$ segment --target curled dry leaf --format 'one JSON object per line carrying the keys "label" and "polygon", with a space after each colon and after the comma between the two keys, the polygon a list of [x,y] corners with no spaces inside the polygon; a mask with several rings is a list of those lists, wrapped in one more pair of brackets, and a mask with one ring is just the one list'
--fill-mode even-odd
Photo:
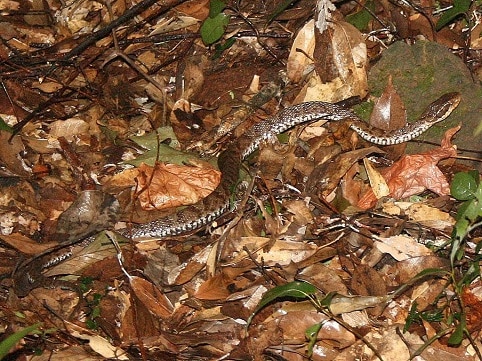
{"label": "curled dry leaf", "polygon": [[312,60],[309,58],[313,56],[315,43],[314,32],[314,20],[309,20],[298,33],[295,38],[289,54],[287,65],[287,75],[290,80],[295,83],[299,82],[305,76],[307,71],[312,69]]}
{"label": "curled dry leaf", "polygon": [[402,100],[393,86],[391,76],[390,76],[386,87],[380,97],[376,102],[370,117],[370,125],[374,127],[388,131],[402,128],[406,123],[406,110]]}
{"label": "curled dry leaf", "polygon": [[220,180],[220,172],[212,168],[192,166],[192,167],[170,164],[158,163],[154,168],[143,164],[139,167],[139,174],[137,178],[138,183],[141,190],[138,197],[143,208],[147,210],[162,209],[170,208],[185,205],[194,204],[208,195],[215,189]]}
{"label": "curled dry leaf", "polygon": [[70,335],[88,341],[90,346],[92,350],[106,358],[114,358],[118,360],[128,360],[127,353],[118,346],[114,346],[105,338],[100,336],[96,333],[92,331],[65,320],[64,319],[64,324]]}
{"label": "curled dry leaf", "polygon": [[299,305],[302,307],[297,307],[293,309],[285,308],[281,310],[282,315],[275,318],[276,326],[272,321],[267,324],[268,329],[272,326],[279,327],[282,331],[283,337],[286,343],[291,344],[304,342],[305,337],[305,331],[310,327],[316,324],[321,324],[323,325],[317,335],[317,340],[328,340],[340,348],[348,347],[356,341],[355,336],[333,320],[328,320],[326,315],[309,309],[302,310],[303,305]]}
{"label": "curled dry leaf", "polygon": [[388,253],[395,259],[399,261],[414,257],[430,255],[432,254],[432,251],[412,238],[401,235],[385,238],[381,238],[382,241],[375,241],[374,244],[377,249],[383,253]]}
{"label": "curled dry leaf", "polygon": [[368,308],[374,307],[384,303],[388,301],[388,296],[351,296],[335,295],[332,300],[329,306],[330,311],[334,314],[337,315],[344,313],[351,312],[358,310],[362,310]]}
{"label": "curled dry leaf", "polygon": [[[439,148],[420,154],[405,156],[388,168],[381,172],[387,183],[390,190],[390,197],[397,199],[408,197],[423,192],[426,188],[442,196],[450,194],[450,187],[444,175],[437,166],[438,162],[443,159],[456,156],[456,147],[451,144],[451,139],[456,132],[460,129],[460,126],[448,129]],[[367,209],[376,205],[377,199],[372,189],[369,189],[360,199],[357,206],[363,209]]]}
{"label": "curled dry leaf", "polygon": [[340,180],[350,169],[356,162],[369,154],[382,152],[378,147],[369,147],[356,150],[338,155],[334,161],[327,162],[315,168],[308,178],[306,187],[310,190],[316,190],[323,195],[321,196],[326,199],[338,186]]}
{"label": "curled dry leaf", "polygon": [[136,296],[151,313],[163,319],[170,317],[173,311],[174,307],[166,296],[153,284],[144,279],[134,276],[129,277],[130,285]]}
{"label": "curled dry leaf", "polygon": [[[295,39],[289,55],[287,67],[288,77],[294,82],[299,82],[310,72],[305,86],[296,99],[295,103],[312,100],[319,100],[322,93],[322,100],[336,102],[351,96],[359,96],[363,98],[367,93],[368,88],[366,71],[367,57],[366,45],[360,32],[351,24],[344,22],[331,23],[332,26],[322,33],[315,36],[316,29],[313,20],[304,26]],[[314,66],[316,71],[312,72]],[[317,59],[314,63],[312,59]],[[329,70],[330,74],[325,73]]]}
{"label": "curled dry leaf", "polygon": [[377,199],[389,195],[390,191],[384,179],[380,174],[372,165],[370,161],[365,158],[364,157],[363,161],[370,183],[372,189]]}
{"label": "curled dry leaf", "polygon": [[443,258],[431,255],[427,255],[429,256],[414,257],[398,262],[394,266],[392,270],[392,277],[395,277],[400,284],[406,283],[408,282],[419,273],[426,269],[440,269],[447,270],[450,268],[450,264],[448,260]]}
{"label": "curled dry leaf", "polygon": [[183,263],[177,267],[173,268],[171,272],[169,272],[167,282],[170,285],[179,285],[184,284],[188,282],[200,271],[205,267],[207,261],[213,247],[214,246],[208,246],[203,249],[197,253],[187,261]]}

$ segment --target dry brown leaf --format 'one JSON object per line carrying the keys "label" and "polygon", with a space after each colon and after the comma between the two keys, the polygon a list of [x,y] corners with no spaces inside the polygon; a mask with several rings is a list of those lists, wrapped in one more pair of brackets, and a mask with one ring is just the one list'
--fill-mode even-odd
{"label": "dry brown leaf", "polygon": [[0,239],[7,244],[25,254],[30,255],[34,255],[39,254],[47,250],[58,246],[58,243],[51,242],[49,243],[41,244],[21,234],[17,233],[13,233],[9,235],[1,235]]}
{"label": "dry brown leaf", "polygon": [[341,189],[343,197],[351,204],[356,204],[356,203],[360,197],[362,190],[365,185],[360,180],[357,176],[359,173],[359,163],[354,163],[347,171],[343,177],[343,181],[341,183]]}
{"label": "dry brown leaf", "polygon": [[381,241],[375,241],[374,245],[380,252],[389,254],[398,261],[404,260],[409,258],[430,255],[432,254],[432,251],[412,238],[407,236],[399,235],[395,236],[386,238],[381,238],[380,237]]}
{"label": "dry brown leaf", "polygon": [[170,208],[185,205],[194,204],[209,195],[216,187],[220,180],[220,172],[213,168],[180,166],[175,164],[170,164],[158,163],[154,168],[143,164],[139,168],[139,174],[137,178],[140,190],[142,189],[138,197],[143,209],[149,210]]}
{"label": "dry brown leaf", "polygon": [[402,261],[397,262],[393,267],[391,273],[391,277],[396,277],[397,281],[401,284],[406,283],[409,281],[419,273],[426,269],[432,268],[435,269],[435,268],[448,270],[450,264],[448,260],[432,255],[417,257],[410,258]]}
{"label": "dry brown leaf", "polygon": [[306,187],[311,190],[316,189],[314,187],[321,188],[318,192],[319,194],[321,190],[322,197],[326,199],[333,191],[333,190],[337,188],[341,178],[345,175],[356,162],[371,153],[383,153],[378,147],[369,147],[356,150],[341,154],[333,161],[317,166],[309,176]]}
{"label": "dry brown leaf", "polygon": [[348,289],[340,276],[337,271],[331,268],[320,262],[319,263],[315,263],[307,267],[300,272],[298,276],[299,279],[306,281],[314,285],[321,290],[326,294],[330,292],[336,292],[342,294],[347,294],[349,293]]}
{"label": "dry brown leaf", "polygon": [[149,311],[153,314],[163,319],[167,318],[171,316],[174,308],[169,300],[155,285],[148,281],[142,278],[134,276],[130,276],[129,279],[130,285],[136,296]]}
{"label": "dry brown leaf", "polygon": [[68,118],[70,119],[55,121],[50,126],[50,135],[55,138],[64,137],[68,140],[72,140],[75,135],[83,135],[89,133],[89,124],[82,119],[76,118]]}
{"label": "dry brown leaf", "polygon": [[367,308],[372,308],[381,305],[383,306],[388,300],[389,296],[349,296],[335,295],[332,299],[329,308],[334,315],[338,315],[359,310],[363,310]]}
{"label": "dry brown leaf", "polygon": [[210,278],[201,284],[199,288],[196,291],[194,295],[196,298],[206,300],[222,300],[226,298],[231,294],[228,289],[228,285],[233,281],[224,273],[220,273],[215,276]]}
{"label": "dry brown leaf", "polygon": [[[444,289],[447,287],[446,280],[442,279],[428,279],[428,280],[419,284],[414,285],[413,290],[411,293],[411,301],[417,303],[417,309],[420,311],[432,306],[434,301],[439,298],[440,294],[444,293]],[[429,333],[432,331],[428,328],[427,332]],[[424,326],[427,328],[428,326]]]}
{"label": "dry brown leaf", "polygon": [[24,151],[25,147],[20,137],[14,137],[10,141],[11,133],[4,131],[0,131],[0,161],[5,164],[8,169],[18,175],[25,176],[30,176],[26,168],[21,160],[21,158],[18,154]]}
{"label": "dry brown leaf", "polygon": [[187,1],[183,2],[176,6],[176,11],[180,12],[193,17],[199,20],[205,20],[209,14],[209,0],[197,0],[195,1]]}
{"label": "dry brown leaf", "polygon": [[263,237],[242,237],[237,244],[240,250],[237,257],[232,260],[233,263],[240,262],[247,257],[246,252],[241,250],[245,247],[248,249],[252,256],[256,257],[257,260],[267,265],[287,265],[293,262],[300,262],[315,254],[318,248],[316,245],[308,243],[282,240],[276,240],[269,250],[265,250],[263,247],[271,241],[269,238]]}
{"label": "dry brown leaf", "polygon": [[482,329],[482,284],[480,280],[463,289],[462,295],[463,303],[467,309],[467,320],[469,331],[472,332],[478,331]]}
{"label": "dry brown leaf", "polygon": [[0,3],[0,7],[3,11],[7,12],[8,11],[15,11],[20,9],[20,3],[16,1],[5,0],[1,0]]}
{"label": "dry brown leaf", "polygon": [[[404,127],[407,122],[407,116],[405,107],[403,102],[392,83],[392,77],[389,76],[387,85],[381,95],[376,102],[372,111],[369,122],[371,127],[387,131],[393,131]],[[384,148],[389,159],[396,160],[405,154],[406,143],[392,145]]]}
{"label": "dry brown leaf", "polygon": [[372,165],[370,161],[366,158],[363,159],[364,164],[369,180],[371,188],[378,199],[382,197],[387,196],[390,192],[385,180],[381,175]]}
{"label": "dry brown leaf", "polygon": [[287,201],[282,204],[286,209],[288,211],[294,215],[294,220],[297,224],[305,226],[313,222],[313,215],[310,209],[307,204],[304,200],[294,200],[290,201]]}
{"label": "dry brown leaf", "polygon": [[[443,159],[456,156],[456,147],[451,144],[451,139],[456,132],[460,129],[460,126],[447,130],[440,147],[421,154],[411,155],[405,156],[390,167],[381,172],[389,187],[390,191],[390,197],[397,199],[408,197],[423,192],[426,188],[440,195],[448,195],[450,191],[449,185],[444,175],[437,166],[438,162]],[[360,199],[357,206],[363,209],[367,209],[374,206],[377,200],[371,188]]]}
{"label": "dry brown leaf", "polygon": [[201,270],[205,267],[207,261],[213,247],[211,246],[207,246],[188,260],[179,266],[174,268],[168,275],[168,284],[171,285],[175,284],[180,285],[188,282]]}
{"label": "dry brown leaf", "polygon": [[32,85],[33,88],[36,88],[44,92],[48,93],[52,93],[62,88],[64,86],[63,85],[57,82],[37,82]]}
{"label": "dry brown leaf", "polygon": [[406,123],[406,110],[403,102],[393,86],[391,77],[389,77],[387,85],[380,97],[376,102],[370,117],[370,125],[377,128],[388,131],[402,128]]}
{"label": "dry brown leaf", "polygon": [[312,66],[312,58],[315,44],[314,31],[314,20],[310,20],[298,32],[293,42],[287,62],[287,76],[292,82],[297,83],[305,76]]}
{"label": "dry brown leaf", "polygon": [[441,230],[445,230],[449,228],[455,224],[455,220],[449,213],[441,211],[440,209],[423,204],[419,203],[415,203],[410,206],[405,212],[409,217],[409,219],[417,222],[421,224],[432,228]]}
{"label": "dry brown leaf", "polygon": [[91,349],[106,358],[115,358],[119,360],[128,360],[126,352],[119,347],[113,345],[105,338],[98,335],[97,332],[94,332],[86,328],[81,327],[73,323],[64,320],[64,324],[71,335],[80,339],[87,340]]}

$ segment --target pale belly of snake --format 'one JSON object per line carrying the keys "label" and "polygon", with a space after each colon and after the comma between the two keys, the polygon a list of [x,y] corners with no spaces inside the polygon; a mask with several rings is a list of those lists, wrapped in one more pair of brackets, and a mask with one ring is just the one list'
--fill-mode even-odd
{"label": "pale belly of snake", "polygon": [[[211,194],[201,201],[185,208],[172,215],[148,223],[136,225],[120,232],[135,242],[160,239],[185,234],[199,229],[209,224],[230,210],[230,193],[237,182],[242,161],[257,148],[261,143],[271,139],[295,126],[319,120],[334,121],[349,121],[353,130],[358,133],[360,137],[372,143],[380,145],[391,145],[406,142],[420,135],[433,125],[449,116],[452,110],[456,108],[460,101],[460,93],[449,93],[444,95],[431,104],[416,122],[409,124],[403,128],[391,133],[381,134],[375,130],[368,130],[367,125],[349,110],[335,104],[316,101],[303,103],[286,108],[274,116],[255,124],[239,138],[231,143],[220,155],[218,159],[218,166],[222,173],[221,180],[218,186]],[[26,295],[31,289],[41,286],[40,280],[42,271],[59,263],[71,257],[72,253],[70,246],[38,256],[21,266],[16,272],[14,277],[16,294],[20,296]],[[84,247],[94,241],[95,237],[89,237],[78,241],[75,247]]]}

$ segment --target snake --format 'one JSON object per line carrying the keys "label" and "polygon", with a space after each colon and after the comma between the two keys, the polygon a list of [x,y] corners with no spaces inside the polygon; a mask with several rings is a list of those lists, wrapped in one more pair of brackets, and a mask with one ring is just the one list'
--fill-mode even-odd
{"label": "snake", "polygon": [[[416,138],[435,124],[447,118],[458,105],[461,99],[460,93],[453,92],[445,94],[429,105],[418,119],[402,128],[388,133],[373,129],[369,129],[368,125],[350,110],[338,104],[319,101],[310,101],[287,107],[276,114],[253,125],[241,136],[228,144],[218,157],[218,167],[221,172],[221,178],[219,184],[212,193],[202,200],[175,213],[147,223],[134,225],[119,232],[135,242],[155,240],[192,233],[210,224],[233,209],[233,204],[230,195],[238,180],[241,163],[263,143],[271,141],[278,135],[296,126],[310,123],[319,120],[334,122],[345,121],[350,122],[350,128],[356,132],[363,140],[379,145],[393,145],[403,143]],[[69,246],[64,246],[37,256],[26,262],[15,271],[14,278],[14,289],[17,295],[21,297],[26,295],[32,289],[42,286],[45,278],[42,273],[46,270],[73,256],[73,247],[84,248],[95,240],[95,236],[90,236]]]}

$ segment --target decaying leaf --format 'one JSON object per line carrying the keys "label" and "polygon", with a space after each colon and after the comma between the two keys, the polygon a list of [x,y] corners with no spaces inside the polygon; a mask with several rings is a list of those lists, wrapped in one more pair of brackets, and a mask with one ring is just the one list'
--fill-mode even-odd
{"label": "decaying leaf", "polygon": [[[310,21],[297,36],[291,50],[288,62],[288,75],[292,81],[298,81],[303,77],[310,73],[305,86],[295,101],[295,103],[312,100],[321,100],[335,102],[351,96],[358,96],[362,98],[367,94],[368,85],[365,68],[367,60],[366,46],[360,32],[350,24],[342,22],[333,22],[320,36],[318,28],[314,27],[314,21]],[[314,66],[316,72],[311,71]]]}
{"label": "decaying leaf", "polygon": [[387,196],[390,192],[387,185],[385,180],[375,168],[370,164],[372,163],[365,158],[364,157],[363,161],[370,183],[371,188],[377,198],[378,199],[382,197]]}
{"label": "decaying leaf", "polygon": [[405,126],[407,120],[406,117],[406,110],[402,100],[393,85],[391,76],[389,77],[387,85],[383,92],[376,102],[370,117],[370,126],[388,131],[399,129]]}
{"label": "decaying leaf", "polygon": [[67,321],[65,321],[68,330],[71,335],[87,341],[92,349],[97,353],[106,358],[115,358],[121,360],[129,360],[126,352],[119,347],[114,346],[105,338],[87,329],[74,324]]}
{"label": "decaying leaf", "polygon": [[220,172],[213,168],[199,167],[191,167],[159,163],[153,168],[146,165],[140,165],[137,180],[140,190],[138,197],[143,208],[147,210],[171,208],[183,205],[194,204],[211,193],[216,187],[220,180]]}
{"label": "decaying leaf", "polygon": [[308,72],[312,71],[312,60],[309,58],[313,56],[315,43],[314,32],[314,20],[311,20],[305,24],[303,28],[299,30],[294,40],[287,63],[287,75],[290,80],[296,83],[300,81]]}
{"label": "decaying leaf", "polygon": [[130,285],[136,296],[144,305],[150,312],[157,316],[161,318],[167,318],[171,316],[173,311],[173,306],[169,300],[155,285],[148,281],[142,278],[135,276],[130,276],[129,281]]}
{"label": "decaying leaf", "polygon": [[400,235],[387,238],[382,238],[381,241],[375,241],[374,246],[383,253],[388,253],[395,259],[399,261],[414,257],[424,256],[427,255],[431,255],[433,252],[426,247],[410,237]]}
{"label": "decaying leaf", "polygon": [[377,306],[386,302],[390,298],[387,296],[347,296],[337,295],[332,298],[329,308],[332,313],[336,315],[355,311]]}
{"label": "decaying leaf", "polygon": [[[444,138],[440,147],[422,154],[405,156],[386,170],[382,171],[382,175],[386,180],[390,190],[390,197],[397,199],[408,197],[428,189],[440,195],[448,195],[450,192],[449,185],[445,177],[436,164],[442,159],[456,156],[456,148],[451,143],[451,138],[460,128],[460,126],[448,130],[445,134]],[[367,209],[373,206],[377,200],[371,188],[358,202],[358,208]]]}

